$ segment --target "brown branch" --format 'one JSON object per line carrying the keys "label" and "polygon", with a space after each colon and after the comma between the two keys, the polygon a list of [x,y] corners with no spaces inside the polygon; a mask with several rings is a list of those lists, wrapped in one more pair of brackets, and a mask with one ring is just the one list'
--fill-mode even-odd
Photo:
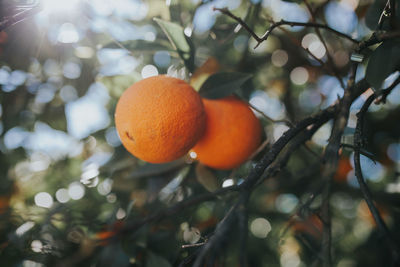
{"label": "brown branch", "polygon": [[364,117],[369,107],[373,102],[376,96],[372,94],[365,102],[361,109],[357,114],[357,121],[356,128],[354,136],[354,160],[355,174],[358,182],[360,186],[360,189],[371,213],[378,227],[378,228],[385,238],[388,245],[394,262],[397,267],[400,263],[400,258],[399,249],[395,242],[393,241],[389,230],[387,226],[383,220],[377,208],[374,203],[372,195],[363,177],[360,160],[360,151],[363,144],[363,135]]}
{"label": "brown branch", "polygon": [[172,216],[188,208],[206,201],[212,200],[222,195],[232,192],[238,191],[238,185],[234,185],[228,187],[222,188],[214,192],[204,194],[187,199],[180,202],[166,209],[163,209],[148,216],[141,220],[132,222],[125,225],[125,227],[119,230],[117,234],[122,235],[130,232],[134,232],[140,228],[144,225],[150,223],[160,220],[164,218]]}
{"label": "brown branch", "polygon": [[293,127],[293,123],[288,120],[284,119],[280,120],[277,120],[273,119],[267,115],[262,111],[250,103],[248,101],[248,106],[253,109],[263,117],[269,121],[273,123],[283,123],[287,125],[289,127]]}
{"label": "brown branch", "polygon": [[[287,25],[292,26],[297,26],[312,27],[316,29],[323,28],[335,33],[345,38],[350,39],[354,43],[358,44],[359,42],[347,35],[337,31],[324,24],[315,23],[315,22],[310,23],[294,22],[282,20],[279,22],[275,22],[271,21],[271,25],[265,34],[261,38],[240,18],[231,13],[227,8],[214,8],[213,10],[219,11],[235,20],[257,41],[257,45],[253,48],[257,48],[262,42],[267,40],[269,36],[275,28],[279,28],[284,31],[281,26]],[[343,81],[340,77],[337,70],[333,66],[326,67],[338,80],[343,89],[345,87]],[[300,46],[302,48],[315,60],[322,66],[325,66],[324,62],[313,54],[308,48],[304,48]],[[328,48],[325,43],[323,43],[328,54],[329,54]],[[328,55],[328,59],[330,56]]]}
{"label": "brown branch", "polygon": [[235,20],[246,29],[258,43],[255,48],[262,42],[268,39],[269,36],[275,28],[283,25],[287,25],[292,27],[295,26],[299,26],[317,28],[322,28],[327,30],[354,43],[358,44],[359,42],[348,35],[335,30],[324,24],[314,23],[306,22],[308,23],[299,22],[295,22],[283,20],[273,23],[262,37],[259,37],[242,19],[234,15],[226,8],[213,8],[214,11],[219,11]]}
{"label": "brown branch", "polygon": [[353,101],[352,98],[354,87],[357,64],[355,62],[352,66],[351,74],[343,97],[338,104],[337,114],[335,120],[326,150],[324,158],[325,164],[322,174],[325,184],[322,194],[321,215],[321,219],[323,223],[322,245],[323,267],[331,267],[331,244],[332,240],[331,231],[331,215],[329,202],[331,193],[332,180],[337,168],[339,156],[340,142],[348,120],[350,106]]}
{"label": "brown branch", "polygon": [[[247,215],[243,214],[245,208],[252,191],[256,187],[247,187],[244,183],[239,186],[243,187],[241,193],[240,199],[235,204],[229,211],[223,220],[218,224],[213,236],[209,240],[205,246],[201,250],[193,266],[198,267],[202,265],[205,257],[208,253],[212,254],[216,251],[221,248],[221,244],[227,239],[229,238],[229,232],[237,220],[240,228],[247,226]],[[291,142],[281,157],[274,162],[269,166],[264,174],[260,177],[259,184],[266,179],[276,175],[287,163],[290,157],[293,153],[292,152],[298,148],[316,132],[325,121],[321,121],[313,126],[311,129],[307,130],[297,139]],[[247,227],[245,232],[240,234],[241,251],[240,262],[240,266],[246,266],[246,259],[245,252],[247,236]]]}

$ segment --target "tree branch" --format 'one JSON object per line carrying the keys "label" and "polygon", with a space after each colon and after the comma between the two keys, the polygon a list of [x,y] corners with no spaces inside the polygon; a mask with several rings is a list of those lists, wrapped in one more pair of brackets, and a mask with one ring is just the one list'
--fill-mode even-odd
{"label": "tree branch", "polygon": [[394,89],[400,84],[400,74],[399,76],[388,88],[384,89],[379,92],[379,99],[375,102],[378,104],[382,103],[386,103],[386,100],[388,96],[393,90]]}
{"label": "tree branch", "polygon": [[299,26],[317,28],[322,28],[327,30],[354,43],[358,44],[359,42],[348,35],[335,30],[331,28],[327,25],[323,24],[309,22],[305,23],[301,22],[295,22],[283,20],[276,22],[272,23],[272,24],[262,37],[259,37],[243,20],[238,17],[234,15],[226,8],[213,8],[213,10],[219,11],[235,20],[246,29],[258,43],[255,48],[262,42],[268,39],[269,35],[271,34],[274,29],[280,26],[287,25],[292,27],[295,26]]}
{"label": "tree branch", "polygon": [[358,119],[354,136],[354,160],[355,174],[358,182],[360,186],[360,189],[372,215],[380,231],[384,236],[389,247],[391,252],[392,258],[397,267],[400,263],[400,257],[399,250],[395,242],[392,240],[391,235],[387,226],[383,220],[378,210],[373,201],[372,195],[363,177],[360,160],[360,151],[363,144],[363,139],[364,117],[369,107],[375,99],[376,95],[371,95],[365,102],[361,109],[357,114]]}
{"label": "tree branch", "polygon": [[374,32],[369,39],[368,39],[364,41],[360,42],[357,51],[359,52],[366,48],[379,43],[384,42],[382,41],[398,38],[400,38],[400,31],[394,31],[392,32]]}
{"label": "tree branch", "polygon": [[[218,196],[232,191],[241,191],[240,195],[236,204],[232,207],[223,220],[219,222],[214,233],[203,247],[199,251],[193,266],[201,266],[205,257],[209,252],[214,253],[229,236],[229,232],[234,224],[237,222],[239,208],[246,204],[251,192],[264,180],[280,171],[285,165],[293,151],[311,137],[314,131],[327,121],[335,116],[341,106],[337,104],[320,111],[316,114],[306,118],[299,122],[289,129],[273,144],[271,148],[256,165],[242,184],[220,189],[213,193],[209,193],[180,202],[169,208],[152,214],[141,220],[126,225],[118,234],[120,235],[134,232],[144,225],[176,214],[189,207],[208,200],[214,199]],[[369,88],[369,84],[364,79],[352,86],[349,95],[350,100],[353,101],[363,92]],[[277,157],[289,142],[291,142],[282,156],[278,160]],[[299,133],[303,133],[301,137],[292,142],[290,141],[296,137]],[[304,131],[309,125],[315,125],[310,129]]]}
{"label": "tree branch", "polygon": [[325,160],[325,165],[322,173],[322,177],[325,182],[325,186],[322,193],[321,215],[321,219],[323,223],[322,243],[323,267],[331,267],[331,218],[329,201],[331,192],[332,180],[337,168],[339,155],[340,143],[343,132],[347,124],[349,114],[349,110],[352,102],[352,94],[353,94],[357,63],[352,64],[351,74],[343,97],[338,104],[337,114],[331,134],[324,158]]}
{"label": "tree branch", "polygon": [[203,194],[198,196],[186,199],[174,205],[169,208],[158,211],[141,220],[132,222],[125,225],[125,227],[120,230],[117,234],[122,235],[133,231],[133,232],[137,230],[147,223],[151,223],[176,214],[182,211],[187,208],[198,204],[207,201],[214,199],[221,195],[228,194],[226,193],[238,191],[239,187],[237,185],[233,185],[228,187],[222,188],[214,192],[208,193]]}

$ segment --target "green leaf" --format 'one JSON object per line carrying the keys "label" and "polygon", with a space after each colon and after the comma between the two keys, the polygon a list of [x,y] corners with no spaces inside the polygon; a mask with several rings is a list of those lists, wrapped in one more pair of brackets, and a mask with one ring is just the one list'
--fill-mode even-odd
{"label": "green leaf", "polygon": [[149,251],[146,255],[146,267],[172,267],[172,266],[166,259],[161,256]]}
{"label": "green leaf", "polygon": [[372,54],[369,60],[366,71],[366,79],[371,85],[374,89],[379,90],[384,80],[392,73],[397,70],[400,64],[400,42],[395,40],[390,40],[381,44]]}
{"label": "green leaf", "polygon": [[380,16],[385,5],[385,4],[383,1],[377,0],[369,7],[365,17],[366,26],[370,29],[372,30],[376,30],[377,28]]}
{"label": "green leaf", "polygon": [[167,36],[171,43],[174,49],[176,50],[190,72],[194,72],[194,59],[195,51],[194,46],[190,38],[184,34],[184,29],[180,25],[167,21],[162,20],[158,18],[154,18],[155,22],[156,21]]}
{"label": "green leaf", "polygon": [[237,90],[248,80],[253,76],[245,73],[233,72],[221,72],[212,75],[204,82],[199,91],[199,93],[202,97],[212,99],[217,99],[222,98],[228,96],[232,94]]}

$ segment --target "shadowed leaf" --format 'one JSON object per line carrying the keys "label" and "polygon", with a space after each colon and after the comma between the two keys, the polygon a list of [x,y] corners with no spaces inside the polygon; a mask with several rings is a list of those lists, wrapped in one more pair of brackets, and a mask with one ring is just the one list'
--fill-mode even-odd
{"label": "shadowed leaf", "polygon": [[381,89],[382,84],[385,79],[392,73],[397,70],[400,64],[400,42],[395,40],[390,40],[381,44],[372,54],[369,60],[365,76],[367,80],[372,86],[376,90]]}
{"label": "shadowed leaf", "polygon": [[232,94],[236,91],[240,89],[243,84],[253,76],[245,73],[233,72],[221,72],[212,75],[204,82],[199,91],[199,93],[202,97],[210,99],[217,99],[222,98],[228,96]]}

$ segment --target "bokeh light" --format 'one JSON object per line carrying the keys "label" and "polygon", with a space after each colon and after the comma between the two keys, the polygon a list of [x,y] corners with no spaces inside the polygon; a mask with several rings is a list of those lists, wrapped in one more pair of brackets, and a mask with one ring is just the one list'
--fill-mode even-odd
{"label": "bokeh light", "polygon": [[278,49],[279,50],[276,50],[272,53],[271,60],[274,66],[275,65],[277,67],[282,67],[287,63],[288,59],[288,55],[286,51]]}
{"label": "bokeh light", "polygon": [[56,200],[61,203],[65,203],[69,201],[70,199],[70,197],[68,193],[68,190],[64,188],[61,188],[57,190],[55,196],[56,196]]}
{"label": "bokeh light", "polygon": [[272,229],[270,222],[267,219],[263,218],[255,218],[250,224],[250,230],[253,235],[258,238],[266,238]]}
{"label": "bokeh light", "polygon": [[289,213],[293,211],[297,205],[299,201],[297,197],[295,195],[291,194],[281,194],[276,198],[275,203],[275,205],[278,211],[282,212],[283,213]]}
{"label": "bokeh light", "polygon": [[142,78],[146,78],[158,75],[158,70],[156,66],[148,64],[150,65],[147,65],[143,67],[141,72]]}
{"label": "bokeh light", "polygon": [[60,0],[56,1],[50,0],[41,0],[40,3],[43,7],[45,13],[47,14],[58,13],[58,14],[62,13],[66,13],[74,11],[77,7],[81,0]]}
{"label": "bokeh light", "polygon": [[301,85],[305,84],[308,80],[309,76],[307,69],[306,69],[303,67],[295,67],[290,73],[290,78],[293,83],[297,85]]}
{"label": "bokeh light", "polygon": [[74,182],[69,185],[68,190],[69,197],[74,200],[78,200],[82,198],[85,194],[85,189],[83,185],[81,183],[77,182]]}
{"label": "bokeh light", "polygon": [[35,204],[40,207],[49,208],[53,205],[53,199],[51,195],[49,193],[45,192],[39,192],[41,193],[37,193],[34,198]]}

